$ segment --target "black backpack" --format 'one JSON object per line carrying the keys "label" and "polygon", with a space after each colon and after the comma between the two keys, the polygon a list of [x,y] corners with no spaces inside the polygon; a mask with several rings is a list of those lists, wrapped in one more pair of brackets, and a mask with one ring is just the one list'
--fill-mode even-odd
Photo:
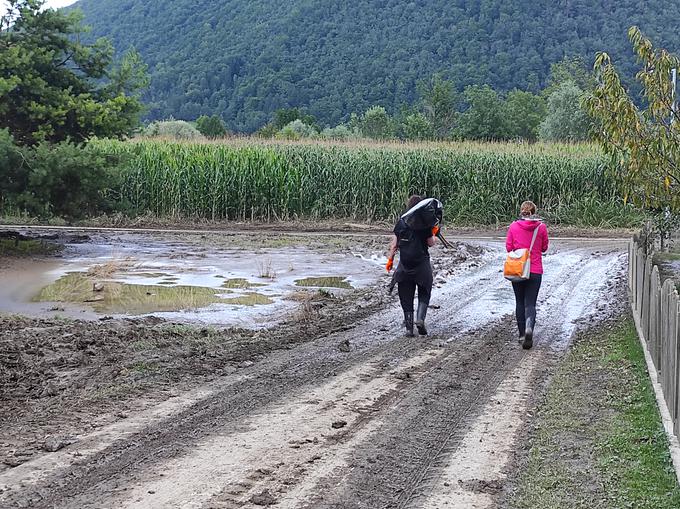
{"label": "black backpack", "polygon": [[427,238],[431,237],[430,229],[423,229],[415,230],[408,226],[405,220],[401,219],[395,230],[398,239],[398,243],[400,254],[400,263],[403,263],[406,268],[411,268],[415,267],[421,263],[423,259],[429,255],[427,243]]}

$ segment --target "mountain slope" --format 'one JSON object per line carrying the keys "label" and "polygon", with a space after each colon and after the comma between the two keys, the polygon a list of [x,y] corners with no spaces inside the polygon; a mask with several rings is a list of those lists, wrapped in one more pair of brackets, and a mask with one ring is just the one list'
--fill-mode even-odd
{"label": "mountain slope", "polygon": [[537,91],[545,85],[550,64],[567,56],[582,55],[590,63],[596,51],[608,50],[626,73],[633,73],[633,61],[625,30],[636,23],[656,42],[672,50],[680,46],[680,35],[667,20],[680,19],[680,2],[625,0],[186,0],[82,0],[77,3],[96,36],[109,36],[119,52],[134,44],[149,64],[153,82],[147,97],[150,118],[173,117],[192,120],[201,114],[221,114],[232,129],[253,130],[265,123],[276,108],[291,106],[305,107],[325,124],[334,124],[377,103],[395,112],[401,104],[415,100],[417,81],[439,71],[462,87],[474,83],[487,83],[500,90],[518,88]]}

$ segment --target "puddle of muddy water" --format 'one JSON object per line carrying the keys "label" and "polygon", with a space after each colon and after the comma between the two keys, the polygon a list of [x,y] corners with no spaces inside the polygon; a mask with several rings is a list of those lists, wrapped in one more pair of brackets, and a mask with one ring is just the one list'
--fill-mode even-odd
{"label": "puddle of muddy water", "polygon": [[[61,316],[89,319],[95,319],[103,315],[119,316],[152,314],[172,321],[257,328],[270,326],[290,317],[301,305],[289,297],[303,287],[348,289],[365,287],[377,283],[383,273],[384,256],[367,248],[357,247],[354,253],[345,250],[335,253],[322,252],[312,246],[284,244],[280,247],[264,249],[260,246],[248,246],[247,239],[232,244],[225,238],[218,248],[198,235],[175,236],[160,234],[137,234],[103,233],[93,236],[88,243],[67,245],[61,257],[48,269],[41,269],[41,277],[31,278],[31,285],[25,285],[19,303],[14,295],[6,295],[3,286],[7,274],[0,274],[0,312],[9,310],[35,316],[55,316],[49,310],[58,309]],[[100,292],[92,292],[94,282],[105,283],[105,289]],[[270,277],[262,279],[263,271]]]}

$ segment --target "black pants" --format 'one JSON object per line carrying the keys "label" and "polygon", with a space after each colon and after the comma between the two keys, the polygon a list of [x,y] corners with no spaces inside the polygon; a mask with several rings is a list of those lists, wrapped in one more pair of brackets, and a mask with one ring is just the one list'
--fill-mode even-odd
{"label": "black pants", "polygon": [[417,284],[413,281],[402,281],[398,283],[398,291],[401,305],[404,312],[414,312],[414,299],[416,288],[418,289],[418,299],[419,303],[425,303],[425,305],[429,305],[431,293],[431,285],[421,285]]}
{"label": "black pants", "polygon": [[531,320],[532,324],[536,324],[536,305],[538,293],[541,285],[542,275],[531,273],[530,279],[520,282],[512,283],[516,301],[516,318],[520,336],[524,336],[527,320]]}

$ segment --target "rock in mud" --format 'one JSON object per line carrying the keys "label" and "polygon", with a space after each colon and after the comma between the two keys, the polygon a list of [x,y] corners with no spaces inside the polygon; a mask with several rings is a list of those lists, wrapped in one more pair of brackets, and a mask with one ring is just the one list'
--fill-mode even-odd
{"label": "rock in mud", "polygon": [[12,468],[16,467],[20,465],[28,460],[28,458],[20,458],[12,456],[11,456],[9,457],[8,457],[3,460],[3,464]]}
{"label": "rock in mud", "polygon": [[270,506],[276,504],[276,500],[267,489],[262,492],[263,493],[257,494],[251,497],[250,502],[258,506]]}
{"label": "rock in mud", "polygon": [[242,362],[238,365],[238,368],[246,368],[250,367],[254,365],[254,362],[247,360]]}
{"label": "rock in mud", "polygon": [[52,381],[48,381],[44,388],[43,389],[40,394],[40,398],[43,398],[55,396],[59,393],[59,389],[57,385]]}
{"label": "rock in mud", "polygon": [[332,425],[331,425],[333,429],[339,429],[345,427],[347,424],[347,422],[343,420],[340,420],[333,422]]}
{"label": "rock in mud", "polygon": [[73,443],[74,441],[66,437],[53,436],[46,439],[43,445],[43,449],[48,452],[56,452],[69,445]]}
{"label": "rock in mud", "polygon": [[338,348],[340,352],[346,353],[350,352],[350,344],[349,339],[346,339],[339,343]]}

